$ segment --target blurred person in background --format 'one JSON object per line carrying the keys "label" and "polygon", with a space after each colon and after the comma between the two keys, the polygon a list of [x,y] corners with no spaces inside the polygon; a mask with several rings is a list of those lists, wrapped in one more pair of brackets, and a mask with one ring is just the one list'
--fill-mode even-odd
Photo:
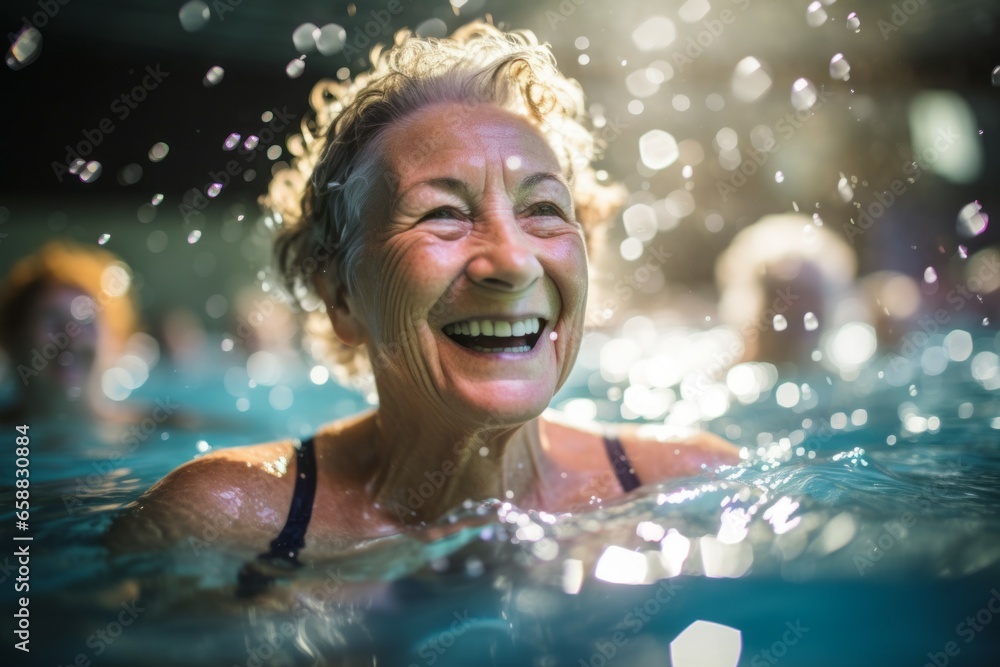
{"label": "blurred person in background", "polygon": [[15,264],[0,287],[0,342],[6,355],[8,381],[15,386],[13,403],[4,411],[7,419],[38,417],[75,421],[98,418],[118,421],[123,418],[122,412],[106,395],[101,386],[102,373],[113,365],[136,327],[137,317],[130,295],[131,272],[126,264],[110,252],[65,241],[53,241]]}
{"label": "blurred person in background", "polygon": [[745,351],[744,361],[757,360],[775,364],[792,363],[801,368],[812,365],[812,352],[818,349],[823,332],[842,319],[838,309],[851,294],[857,263],[854,252],[844,240],[806,215],[796,214],[768,215],[738,233],[716,262],[716,280],[720,295],[719,312],[723,322],[737,329],[744,339]]}

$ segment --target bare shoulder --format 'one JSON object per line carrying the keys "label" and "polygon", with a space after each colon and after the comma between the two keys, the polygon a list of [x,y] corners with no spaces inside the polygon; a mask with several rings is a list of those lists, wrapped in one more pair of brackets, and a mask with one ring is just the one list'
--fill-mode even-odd
{"label": "bare shoulder", "polygon": [[106,544],[114,551],[130,551],[163,548],[188,540],[201,544],[207,543],[263,550],[284,524],[294,485],[295,449],[291,440],[217,451],[181,465],[153,486],[117,519],[106,536]]}
{"label": "bare shoulder", "polygon": [[660,425],[640,425],[628,424],[619,427],[618,435],[640,479],[646,483],[674,477],[679,477],[699,474],[706,468],[714,468],[724,465],[735,465],[740,462],[739,450],[735,445],[710,432],[692,429],[683,431]]}

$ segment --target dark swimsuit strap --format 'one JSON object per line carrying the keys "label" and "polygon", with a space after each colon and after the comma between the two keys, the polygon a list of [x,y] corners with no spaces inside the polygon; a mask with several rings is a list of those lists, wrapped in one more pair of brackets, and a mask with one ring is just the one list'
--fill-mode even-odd
{"label": "dark swimsuit strap", "polygon": [[621,441],[613,435],[608,434],[603,437],[606,450],[613,469],[617,477],[620,484],[625,492],[631,491],[642,485],[624,450]]}
{"label": "dark swimsuit strap", "polygon": [[292,498],[286,523],[277,537],[271,541],[269,551],[258,555],[256,562],[247,563],[239,573],[238,595],[242,597],[251,597],[261,592],[271,584],[279,573],[299,566],[298,553],[305,545],[305,537],[311,517],[315,494],[316,482],[316,460],[313,437],[301,442],[297,449],[296,458],[296,475]]}

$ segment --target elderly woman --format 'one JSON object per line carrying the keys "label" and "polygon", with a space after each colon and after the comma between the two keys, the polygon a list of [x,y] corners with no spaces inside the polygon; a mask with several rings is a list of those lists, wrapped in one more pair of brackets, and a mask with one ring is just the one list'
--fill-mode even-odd
{"label": "elderly woman", "polygon": [[581,88],[556,70],[551,53],[529,33],[506,33],[477,22],[440,41],[398,34],[394,48],[375,56],[373,70],[347,85],[324,82],[313,93],[316,121],[306,124],[296,165],[273,182],[268,200],[282,226],[276,245],[278,262],[292,291],[307,301],[312,295],[326,324],[335,370],[354,378],[369,372],[377,389],[378,409],[325,426],[303,443],[279,442],[215,452],[179,467],[141,498],[114,531],[133,540],[169,542],[210,532],[227,545],[259,550],[289,561],[331,553],[346,543],[434,520],[469,499],[505,499],[522,507],[558,512],[612,499],[640,485],[738,460],[734,447],[705,433],[674,441],[620,428],[614,436],[540,416],[570,373],[581,341],[588,284],[587,237],[613,212],[616,191],[598,186],[592,172],[593,138],[585,128]]}

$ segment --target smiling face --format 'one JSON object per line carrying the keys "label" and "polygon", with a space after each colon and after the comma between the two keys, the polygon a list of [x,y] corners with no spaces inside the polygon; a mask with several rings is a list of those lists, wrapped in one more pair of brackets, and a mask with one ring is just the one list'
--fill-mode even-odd
{"label": "smiling face", "polygon": [[387,131],[383,160],[395,186],[383,205],[369,213],[370,231],[358,277],[358,293],[350,300],[352,325],[344,327],[344,315],[333,315],[336,329],[367,345],[382,402],[430,409],[452,421],[464,418],[503,424],[524,423],[541,413],[569,374],[577,353],[582,332],[587,286],[587,261],[582,228],[575,220],[571,195],[557,159],[543,137],[526,121],[495,106],[443,103],[424,108]]}

